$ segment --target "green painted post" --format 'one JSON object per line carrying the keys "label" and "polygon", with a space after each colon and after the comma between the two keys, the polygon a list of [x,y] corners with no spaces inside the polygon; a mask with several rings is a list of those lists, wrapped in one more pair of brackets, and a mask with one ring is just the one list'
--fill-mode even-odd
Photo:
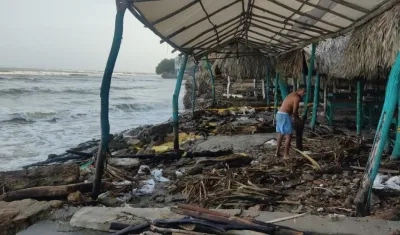
{"label": "green painted post", "polygon": [[[399,159],[400,157],[400,95],[398,95],[398,101],[397,106],[398,104],[397,119],[397,125],[396,134],[396,138],[393,151],[391,157],[393,159]],[[400,92],[400,87],[399,90]]]}
{"label": "green painted post", "polygon": [[188,59],[188,55],[185,53],[181,61],[180,68],[179,70],[175,88],[173,96],[172,104],[173,106],[173,111],[172,115],[173,119],[174,142],[174,149],[178,154],[179,152],[179,115],[178,117],[179,106],[178,102],[183,78],[186,67],[186,66]]}
{"label": "green painted post", "polygon": [[207,55],[206,58],[207,67],[210,73],[211,78],[212,94],[212,103],[214,107],[215,104],[215,81],[213,73],[211,67],[208,57]]}
{"label": "green painted post", "polygon": [[313,111],[312,112],[311,127],[312,130],[315,130],[317,115],[318,108],[319,104],[319,98],[320,80],[320,74],[317,74],[316,79],[315,87],[314,92]]}
{"label": "green painted post", "polygon": [[278,100],[278,88],[279,78],[279,74],[277,71],[276,75],[274,89],[274,117],[276,113],[277,112]]}
{"label": "green painted post", "polygon": [[270,87],[270,80],[268,67],[266,67],[266,83],[265,81],[266,86],[265,90],[266,102],[268,108],[270,105],[270,96],[269,98],[270,94],[269,95]]}
{"label": "green painted post", "polygon": [[312,48],[310,58],[310,63],[308,67],[308,74],[306,84],[305,83],[306,89],[306,93],[304,101],[304,107],[303,112],[302,119],[304,122],[307,118],[308,109],[309,97],[310,99],[311,81],[312,75],[314,68],[315,53],[316,47],[316,43],[312,43]]}
{"label": "green painted post", "polygon": [[357,136],[359,136],[361,135],[362,121],[362,83],[361,79],[358,79],[357,82],[357,125],[356,123],[357,131]]}
{"label": "green painted post", "polygon": [[380,119],[377,127],[373,145],[369,157],[365,171],[357,194],[354,201],[356,206],[356,216],[365,216],[369,214],[370,198],[370,194],[373,183],[378,172],[382,154],[386,145],[391,123],[396,107],[398,101],[400,78],[400,53],[398,53],[396,60],[391,70],[386,89],[385,99]]}
{"label": "green painted post", "polygon": [[284,100],[288,94],[288,89],[287,84],[281,77],[278,81],[281,94],[282,100]]}
{"label": "green painted post", "polygon": [[196,63],[193,71],[193,77],[192,94],[192,117],[193,117],[195,109],[196,97],[197,86],[196,79],[196,72],[198,67],[198,63]]}
{"label": "green painted post", "polygon": [[127,7],[127,2],[123,0],[121,1],[116,1],[117,8],[117,12],[115,20],[115,27],[113,40],[112,45],[105,69],[103,76],[100,94],[101,100],[101,109],[100,113],[101,129],[101,138],[96,160],[96,166],[95,177],[93,183],[92,193],[91,197],[96,200],[100,192],[101,184],[101,179],[103,174],[104,168],[104,162],[107,156],[110,156],[108,145],[109,139],[110,130],[109,117],[109,93],[111,82],[113,72],[118,55],[122,39],[123,33],[123,25],[124,17]]}

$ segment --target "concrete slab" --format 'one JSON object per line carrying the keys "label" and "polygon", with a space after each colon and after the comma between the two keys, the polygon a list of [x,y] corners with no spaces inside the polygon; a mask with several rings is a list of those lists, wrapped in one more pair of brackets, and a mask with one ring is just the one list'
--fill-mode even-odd
{"label": "concrete slab", "polygon": [[58,222],[46,220],[44,220],[36,223],[25,230],[18,233],[16,234],[19,235],[102,235],[109,234],[106,232],[101,232],[93,230],[85,229],[81,228],[73,227],[69,225],[69,222]]}
{"label": "concrete slab", "polygon": [[[369,235],[374,235],[389,234],[394,231],[400,229],[400,222],[366,218],[339,218],[336,222],[327,217],[323,217],[307,215],[302,217],[282,222],[276,223],[301,231],[319,234],[340,234]],[[159,208],[112,208],[90,207],[85,207],[75,213],[70,222],[72,226],[102,230],[107,232],[111,222],[117,222],[133,224],[145,219],[156,219],[182,217],[173,213],[167,208],[157,209]],[[262,212],[244,211],[244,215],[252,216],[261,221],[267,222],[274,219],[286,217],[294,214],[275,212]],[[238,213],[238,210],[218,210],[232,215]]]}
{"label": "concrete slab", "polygon": [[276,133],[264,133],[260,134],[256,133],[258,134],[248,135],[222,136],[209,136],[208,139],[200,143],[194,147],[194,151],[204,151],[208,150],[213,151],[224,149],[231,148],[235,151],[241,151],[262,145],[267,141],[272,138],[276,137]]}

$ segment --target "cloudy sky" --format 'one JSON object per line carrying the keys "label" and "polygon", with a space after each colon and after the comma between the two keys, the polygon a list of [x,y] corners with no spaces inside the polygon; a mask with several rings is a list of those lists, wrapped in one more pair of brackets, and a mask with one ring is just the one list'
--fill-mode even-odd
{"label": "cloudy sky", "polygon": [[[109,53],[113,36],[115,13],[115,0],[0,0],[0,67],[38,68],[49,69],[98,70],[103,70]],[[159,43],[160,39],[149,30],[144,27],[128,10],[125,16],[124,35],[116,67],[116,71],[154,72],[156,66],[161,59],[175,57],[171,54],[172,48],[168,45]]]}

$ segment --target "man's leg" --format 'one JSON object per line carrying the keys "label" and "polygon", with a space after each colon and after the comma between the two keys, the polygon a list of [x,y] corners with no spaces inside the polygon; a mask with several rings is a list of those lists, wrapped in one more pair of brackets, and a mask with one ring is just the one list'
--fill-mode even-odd
{"label": "man's leg", "polygon": [[285,148],[284,159],[288,159],[289,157],[289,153],[291,145],[292,134],[288,134],[290,135],[285,135]]}
{"label": "man's leg", "polygon": [[280,154],[279,153],[280,148],[282,140],[283,135],[280,133],[278,133],[277,138],[277,148],[275,156],[278,157],[279,157]]}

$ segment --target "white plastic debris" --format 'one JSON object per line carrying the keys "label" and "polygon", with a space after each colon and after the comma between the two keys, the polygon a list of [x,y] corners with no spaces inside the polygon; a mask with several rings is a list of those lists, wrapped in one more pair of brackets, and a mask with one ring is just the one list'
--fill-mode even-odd
{"label": "white plastic debris", "polygon": [[142,181],[143,185],[140,189],[134,189],[132,190],[133,194],[138,195],[146,195],[150,194],[154,191],[155,187],[155,181],[153,179],[149,179],[149,180]]}
{"label": "white plastic debris", "polygon": [[142,165],[139,167],[138,174],[145,175],[150,173],[150,167],[146,165]]}
{"label": "white plastic debris", "polygon": [[323,212],[324,210],[324,208],[319,208],[318,207],[317,212]]}
{"label": "white plastic debris", "polygon": [[132,185],[133,183],[134,182],[130,181],[124,180],[126,181],[116,182],[112,182],[113,185],[119,186],[123,186]]}
{"label": "white plastic debris", "polygon": [[161,182],[169,182],[169,179],[168,179],[164,177],[163,177],[162,173],[162,169],[155,169],[151,171],[151,175],[153,176],[156,181]]}
{"label": "white plastic debris", "polygon": [[399,190],[400,192],[400,176],[396,176],[390,177],[387,175],[383,175],[379,173],[378,173],[373,183],[373,189],[379,189],[377,190],[388,189]]}
{"label": "white plastic debris", "polygon": [[179,177],[183,175],[184,171],[178,170],[176,171],[175,172],[176,176]]}
{"label": "white plastic debris", "polygon": [[311,154],[313,152],[309,151],[303,151],[303,153],[307,154]]}
{"label": "white plastic debris", "polygon": [[277,145],[277,141],[274,139],[270,139],[270,140],[264,143],[265,144],[273,146],[276,146]]}
{"label": "white plastic debris", "polygon": [[259,161],[255,160],[253,160],[253,162],[252,160],[250,164],[253,166],[259,165],[261,163]]}

